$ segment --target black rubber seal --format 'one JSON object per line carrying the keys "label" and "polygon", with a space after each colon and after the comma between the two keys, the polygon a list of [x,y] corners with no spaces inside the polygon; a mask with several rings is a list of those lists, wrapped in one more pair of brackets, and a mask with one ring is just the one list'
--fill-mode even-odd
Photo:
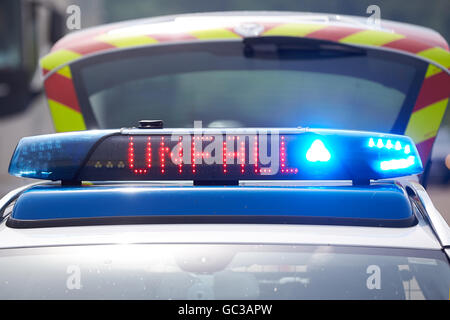
{"label": "black rubber seal", "polygon": [[378,227],[403,228],[411,227],[417,224],[418,221],[414,215],[404,219],[368,219],[348,218],[289,216],[258,216],[216,215],[189,216],[183,215],[172,215],[168,216],[142,216],[120,217],[69,218],[65,219],[25,220],[19,220],[9,217],[5,224],[9,227],[21,229],[28,228],[70,227],[77,226],[125,225],[142,224],[277,224],[300,225],[328,225],[351,226]]}

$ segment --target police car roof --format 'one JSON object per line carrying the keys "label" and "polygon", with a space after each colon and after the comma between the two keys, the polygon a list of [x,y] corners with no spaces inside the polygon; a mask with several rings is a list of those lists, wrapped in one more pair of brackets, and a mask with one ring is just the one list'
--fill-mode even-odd
{"label": "police car roof", "polygon": [[390,228],[351,226],[276,224],[211,224],[153,224],[131,225],[77,226],[68,227],[15,229],[9,227],[4,223],[0,224],[0,248],[36,247],[111,244],[129,244],[138,243],[142,244],[175,243],[247,244],[322,245],[359,246],[428,249],[440,250],[442,247],[428,223],[417,214],[418,223],[408,228]]}
{"label": "police car roof", "polygon": [[380,183],[367,186],[323,186],[319,187],[303,186],[227,186],[162,186],[158,187],[117,185],[113,186],[68,187],[50,186],[36,186],[23,193],[17,200],[7,224],[12,227],[19,228],[52,227],[77,225],[130,224],[208,223],[291,224],[348,225],[388,227],[410,227],[416,225],[417,221],[406,192],[394,183]]}
{"label": "police car roof", "polygon": [[[164,243],[202,243],[225,244],[277,244],[294,245],[298,244],[315,245],[359,246],[428,249],[440,250],[450,240],[448,228],[442,218],[432,205],[425,191],[418,183],[397,181],[388,183],[382,183],[381,188],[397,185],[398,189],[410,189],[409,193],[415,194],[426,209],[426,215],[425,219],[417,210],[412,211],[417,222],[409,226],[401,228],[366,226],[290,224],[273,224],[269,222],[261,224],[221,223],[170,223],[84,226],[69,226],[29,228],[12,228],[7,225],[6,218],[0,225],[0,248],[36,247],[57,246],[145,243],[149,244]],[[56,185],[51,183],[46,183],[37,189],[31,188],[29,193],[38,192]],[[117,183],[116,188],[122,185],[124,193],[129,186]],[[217,194],[229,187],[215,188]],[[255,184],[262,186],[273,183],[259,182]],[[177,182],[170,185],[185,185],[187,182]],[[141,187],[147,188],[146,184],[140,183]],[[65,187],[56,187],[61,191]],[[95,186],[81,188],[89,189]],[[134,192],[128,194],[131,198]],[[336,181],[336,186],[341,185]],[[52,207],[47,204],[47,209]],[[315,186],[316,190],[321,187]]]}

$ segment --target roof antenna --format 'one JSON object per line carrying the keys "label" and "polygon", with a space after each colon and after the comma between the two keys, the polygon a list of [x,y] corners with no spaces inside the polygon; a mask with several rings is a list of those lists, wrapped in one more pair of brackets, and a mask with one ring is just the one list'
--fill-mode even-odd
{"label": "roof antenna", "polygon": [[141,129],[163,129],[163,120],[141,120],[140,119],[138,128]]}

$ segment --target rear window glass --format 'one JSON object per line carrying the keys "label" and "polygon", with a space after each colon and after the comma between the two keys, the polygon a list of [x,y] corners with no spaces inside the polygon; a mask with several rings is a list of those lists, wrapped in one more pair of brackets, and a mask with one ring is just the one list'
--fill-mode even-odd
{"label": "rear window glass", "polygon": [[107,55],[82,61],[74,65],[75,81],[80,92],[88,124],[94,123],[101,128],[111,128],[136,125],[141,119],[163,119],[166,127],[193,127],[193,120],[202,120],[205,127],[289,127],[306,126],[320,128],[357,129],[389,132],[395,127],[403,109],[412,107],[413,96],[417,90],[418,80],[423,73],[423,66],[406,57],[401,58],[392,54],[369,51],[359,54],[320,56],[298,54],[246,57],[241,43],[228,43],[202,44],[143,49]]}

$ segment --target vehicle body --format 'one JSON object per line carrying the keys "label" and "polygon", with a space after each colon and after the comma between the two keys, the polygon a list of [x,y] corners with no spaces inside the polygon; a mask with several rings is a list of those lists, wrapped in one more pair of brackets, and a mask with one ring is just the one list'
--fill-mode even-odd
{"label": "vehicle body", "polygon": [[450,182],[450,157],[449,153],[450,151],[448,147],[450,144],[450,130],[446,127],[440,128],[439,134],[433,149],[432,158],[432,166],[430,172],[429,183],[432,183],[445,185]]}
{"label": "vehicle body", "polygon": [[[198,43],[213,44],[222,40],[231,43],[241,43],[245,38],[284,37],[299,39],[316,39],[338,44],[347,44],[353,47],[374,49],[381,54],[395,53],[400,58],[413,57],[424,63],[425,72],[419,80],[419,88],[414,88],[403,114],[404,119],[397,122],[395,127],[379,129],[377,131],[405,134],[413,138],[421,155],[424,165],[428,161],[432,147],[447,106],[450,86],[448,72],[450,65],[450,56],[447,43],[439,34],[432,30],[411,25],[382,20],[379,26],[368,23],[367,19],[348,16],[299,13],[258,12],[230,12],[172,16],[137,20],[106,25],[70,34],[55,44],[50,54],[41,60],[46,93],[56,132],[112,127],[99,122],[82,91],[83,80],[73,81],[73,66],[93,63],[98,64],[114,55],[126,54],[135,51],[156,49],[175,44],[186,45]],[[306,119],[299,120],[287,126],[312,126],[316,124]],[[336,129],[356,129],[342,126]],[[134,125],[140,119],[134,119]],[[275,127],[268,122],[267,126]],[[358,130],[369,130],[363,127]]]}
{"label": "vehicle body", "polygon": [[[2,298],[192,299],[448,299],[450,284],[450,230],[418,180],[427,165],[433,142],[449,100],[449,54],[446,42],[433,31],[384,21],[380,27],[365,24],[356,18],[322,15],[267,13],[219,13],[158,18],[103,26],[66,36],[42,62],[46,91],[55,126],[61,134],[25,138],[18,144],[10,165],[10,175],[53,181],[14,190],[0,201],[0,255]],[[308,88],[318,87],[319,95],[302,96],[309,104],[339,96],[346,84],[360,89],[345,93],[340,107],[351,106],[342,118],[325,103],[308,114],[300,103],[291,109],[297,87],[287,91],[291,71],[309,81],[302,84]],[[212,108],[195,109],[182,90],[170,91],[174,83],[176,88],[194,88],[192,96],[201,97],[197,84],[216,97],[217,109],[209,99],[197,100],[199,106]],[[139,107],[146,101],[161,114],[143,109],[151,120],[161,117],[170,129],[163,129],[160,121],[142,122],[139,128],[131,127],[143,119]],[[326,129],[299,128],[316,124],[315,112],[324,111]],[[173,100],[180,96],[186,103],[187,112]],[[197,127],[191,120],[204,120],[209,128]],[[135,82],[155,78],[152,86]],[[237,104],[233,97],[247,98],[246,103]],[[185,72],[186,80],[170,76]],[[304,117],[296,118],[295,110],[302,110]],[[224,81],[216,92],[216,78]],[[121,95],[128,104],[121,110]],[[249,115],[245,110],[261,106]],[[112,95],[98,98],[102,91]],[[280,99],[275,109],[271,101]],[[221,103],[230,105],[225,111]]]}
{"label": "vehicle body", "polygon": [[[449,250],[450,228],[433,206],[425,191],[412,175],[422,171],[420,159],[412,141],[404,136],[348,131],[296,129],[271,130],[270,146],[263,148],[265,129],[254,135],[247,129],[213,129],[181,130],[132,128],[117,130],[101,130],[29,137],[21,140],[11,161],[10,173],[18,176],[57,181],[27,187],[13,191],[1,201],[2,222],[0,227],[2,298],[65,299],[354,299],[447,299],[450,280]],[[263,149],[272,150],[279,138],[280,164],[276,170],[263,164]],[[224,162],[208,162],[218,152]],[[239,145],[237,158],[230,152],[231,145]],[[387,178],[402,175],[410,177],[392,180]],[[252,150],[260,156],[252,163]],[[218,145],[213,152],[209,149],[216,141]]]}

